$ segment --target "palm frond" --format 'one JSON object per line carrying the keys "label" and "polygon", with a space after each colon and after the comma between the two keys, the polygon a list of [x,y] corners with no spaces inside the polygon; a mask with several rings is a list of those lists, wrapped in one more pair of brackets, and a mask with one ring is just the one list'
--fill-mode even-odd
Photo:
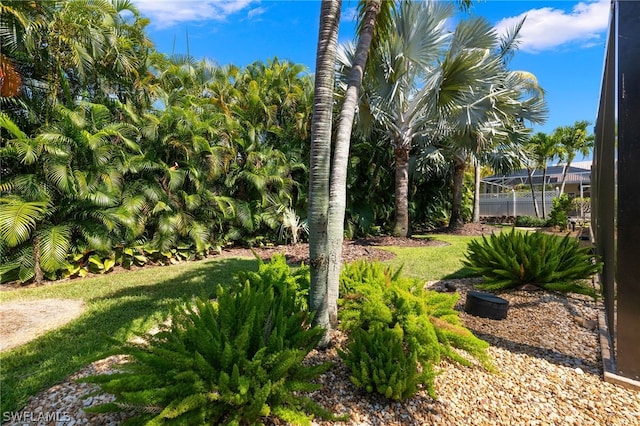
{"label": "palm frond", "polygon": [[210,235],[208,228],[205,225],[195,221],[192,221],[189,225],[188,234],[191,239],[196,246],[196,251],[200,252],[204,251]]}
{"label": "palm frond", "polygon": [[520,32],[523,26],[526,19],[526,15],[518,22],[512,27],[507,28],[505,34],[501,35],[500,39],[499,54],[505,64],[509,62],[512,58],[519,47],[520,43]]}
{"label": "palm frond", "polygon": [[58,226],[52,226],[44,228],[38,231],[40,247],[40,261],[42,269],[47,272],[54,272],[60,269],[66,265],[66,258],[70,248],[70,236],[71,234],[69,226],[60,225]]}
{"label": "palm frond", "polygon": [[48,181],[54,185],[57,188],[64,192],[69,192],[73,186],[73,177],[71,173],[67,164],[63,163],[50,162],[45,165],[45,172],[47,176]]}
{"label": "palm frond", "polygon": [[0,237],[8,247],[14,247],[28,240],[35,229],[38,221],[43,217],[46,212],[48,203],[41,201],[33,201],[29,202],[18,199],[2,198],[0,202]]}
{"label": "palm frond", "polygon": [[479,17],[474,17],[461,21],[456,27],[448,53],[452,56],[457,56],[462,50],[473,49],[479,49],[490,50],[496,48],[497,42],[497,35],[494,28],[485,18]]}
{"label": "palm frond", "polygon": [[28,139],[28,137],[18,126],[18,125],[13,122],[8,115],[0,111],[0,127],[8,131],[13,137],[17,139],[22,140]]}

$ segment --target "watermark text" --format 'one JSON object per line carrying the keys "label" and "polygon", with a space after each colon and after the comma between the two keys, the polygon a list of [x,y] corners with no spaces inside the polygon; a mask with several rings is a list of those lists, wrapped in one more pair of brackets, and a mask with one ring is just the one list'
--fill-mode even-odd
{"label": "watermark text", "polygon": [[57,423],[62,422],[67,422],[71,420],[69,413],[56,411],[54,412],[44,412],[23,411],[19,412],[2,412],[2,422],[10,422],[14,424],[33,424],[55,422]]}

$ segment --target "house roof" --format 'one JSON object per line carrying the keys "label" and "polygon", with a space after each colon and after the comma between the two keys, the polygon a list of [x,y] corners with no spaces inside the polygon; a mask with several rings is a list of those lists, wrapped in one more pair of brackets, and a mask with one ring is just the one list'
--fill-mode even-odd
{"label": "house roof", "polygon": [[[484,178],[483,181],[487,183],[499,184],[506,186],[513,186],[521,184],[529,184],[529,175],[527,169],[523,169],[506,175],[495,175]],[[566,183],[590,183],[591,170],[578,167],[570,166],[567,171],[567,176]],[[547,166],[546,177],[546,184],[561,183],[565,166],[563,165]],[[534,185],[542,184],[543,176],[543,169],[534,169],[532,176],[532,180]]]}

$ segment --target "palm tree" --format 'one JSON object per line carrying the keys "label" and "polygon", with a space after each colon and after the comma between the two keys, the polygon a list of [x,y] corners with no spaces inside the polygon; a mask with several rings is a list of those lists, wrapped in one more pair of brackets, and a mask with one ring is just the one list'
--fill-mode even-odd
{"label": "palm tree", "polygon": [[[518,33],[523,21],[518,24],[500,40],[489,24],[480,17],[459,23],[439,68],[432,74],[432,78],[440,79],[438,73],[447,72],[447,68],[453,64],[475,70],[467,75],[459,75],[467,80],[455,79],[453,84],[467,87],[471,90],[454,92],[445,108],[438,109],[440,138],[436,140],[436,146],[440,146],[445,157],[451,160],[453,171],[453,185],[452,208],[449,226],[453,228],[463,225],[462,208],[463,181],[468,162],[475,163],[477,173],[482,159],[491,161],[485,164],[496,168],[514,167],[519,163],[517,159],[518,147],[528,130],[524,127],[525,120],[533,123],[542,122],[546,117],[546,106],[543,99],[543,93],[532,74],[521,71],[508,71],[506,66],[517,44]],[[478,197],[479,178],[476,172],[476,216]],[[448,89],[444,84],[441,88],[446,98]]]}
{"label": "palm tree", "polygon": [[[74,0],[62,2],[10,2],[0,3],[0,40],[3,50],[0,60],[0,69],[11,76],[9,85],[3,84],[0,106],[28,134],[34,137],[37,127],[49,123],[55,106],[61,102],[68,108],[73,108],[78,99],[98,103],[108,103],[115,96],[123,103],[131,99],[141,100],[138,90],[142,87],[141,81],[148,79],[148,56],[152,45],[143,32],[148,20],[140,17],[138,12],[130,1]],[[146,107],[150,104],[147,98],[140,108]],[[19,93],[14,89],[19,83]],[[124,13],[128,11],[126,20]]]}
{"label": "palm tree", "polygon": [[[347,196],[347,173],[352,131],[355,114],[370,48],[374,38],[374,32],[385,33],[388,22],[387,18],[394,2],[378,0],[369,0],[359,2],[360,16],[358,27],[358,43],[355,49],[354,56],[345,84],[345,88],[337,127],[331,168],[329,204],[327,226],[327,231],[329,262],[327,276],[327,286],[332,297],[338,298],[339,277],[342,265],[342,251],[344,236],[344,224]],[[384,19],[378,20],[380,14]],[[338,325],[334,323],[332,327]]]}
{"label": "palm tree", "polygon": [[[24,281],[33,277],[37,283],[42,283],[43,273],[52,274],[66,265],[66,257],[70,250],[83,251],[109,251],[121,234],[121,228],[127,224],[116,210],[123,184],[122,164],[126,155],[139,149],[135,139],[136,130],[132,126],[114,121],[112,113],[105,106],[83,102],[72,110],[61,106],[56,107],[54,123],[40,132],[36,138],[30,138],[16,126],[6,115],[2,116],[0,126],[13,136],[2,150],[3,158],[14,158],[24,165],[22,169],[13,173],[0,189],[6,196],[3,200],[6,205],[5,214],[1,217],[2,238],[9,248],[14,247],[12,265],[20,269],[19,278]],[[28,238],[32,239],[29,247],[18,248]],[[8,226],[14,226],[17,231],[10,232]]]}
{"label": "palm tree", "polygon": [[[341,1],[335,2],[331,8],[327,1],[321,9],[321,18],[316,65],[316,92],[314,96],[314,113],[312,139],[309,218],[313,218],[310,235],[310,251],[312,282],[310,297],[312,308],[318,308],[321,319],[318,323],[328,330],[337,324],[338,281],[342,262],[342,243],[344,236],[344,220],[346,205],[346,191],[347,165],[351,134],[358,97],[370,48],[376,31],[383,32],[385,27],[377,22],[378,15],[382,13],[384,23],[394,3],[378,0],[360,1],[359,8],[361,17],[358,30],[359,40],[347,83],[337,132],[333,162],[319,159],[322,153],[331,155],[331,120],[332,108],[329,108],[329,94],[323,92],[320,96],[318,90],[329,90],[329,82],[333,87],[333,66],[335,62]],[[316,204],[312,195],[314,186],[322,200]],[[328,260],[323,259],[322,250],[328,250]],[[317,182],[321,179],[331,179],[328,188],[326,182]],[[321,345],[328,344],[327,333]],[[318,267],[313,264],[316,258],[321,262]],[[315,168],[314,164],[319,164],[319,168]],[[319,172],[314,176],[314,169]]]}
{"label": "palm tree", "polygon": [[542,184],[542,218],[546,218],[545,194],[546,190],[546,181],[548,162],[558,154],[558,146],[555,139],[542,132],[538,132],[532,136],[528,143],[534,160],[536,165],[542,168],[543,173]]}
{"label": "palm tree", "polygon": [[[32,172],[11,176],[0,183],[0,258],[2,262],[0,269],[0,281],[11,279],[18,279],[25,283],[35,276],[37,284],[44,280],[41,264],[43,238],[47,239],[40,223],[53,211],[52,195],[42,177],[37,174],[38,167],[32,167],[45,152],[52,151],[59,155],[61,151],[52,147],[46,147],[26,134],[4,113],[0,112],[0,126],[10,137],[4,139],[5,144],[0,149],[0,154],[5,161],[14,158],[22,165],[21,169]],[[69,244],[68,234],[45,242],[46,246],[61,248],[65,255]],[[60,251],[55,249],[50,253],[44,253],[47,257]]]}
{"label": "palm tree", "polygon": [[[387,38],[379,41],[379,45],[371,54],[370,60],[378,65],[374,74],[369,74],[364,84],[363,103],[360,108],[361,116],[360,121],[364,123],[368,121],[364,116],[367,112],[385,129],[387,139],[392,143],[395,155],[395,205],[396,216],[394,234],[405,237],[408,232],[407,198],[408,184],[409,156],[414,138],[425,130],[428,123],[433,123],[433,116],[425,113],[427,109],[427,99],[434,94],[437,89],[438,82],[426,79],[425,71],[432,68],[446,42],[445,21],[452,16],[453,8],[443,3],[406,2],[392,12],[391,23]],[[345,70],[350,70],[353,47],[348,45],[339,57]]]}
{"label": "palm tree", "polygon": [[587,128],[590,124],[589,121],[576,121],[572,126],[562,126],[555,129],[551,137],[558,145],[558,155],[561,161],[566,162],[563,172],[562,181],[560,189],[560,195],[564,194],[567,173],[573,161],[578,153],[584,156],[588,155],[593,148],[595,140],[593,134],[588,134]]}
{"label": "palm tree", "polygon": [[[43,102],[39,99],[40,87],[44,85],[43,75],[47,69],[42,64],[42,53],[37,48],[37,41],[47,24],[52,19],[54,8],[54,2],[0,2],[0,45],[2,49],[0,56],[0,72],[2,79],[0,94],[0,110],[4,112],[27,134],[33,135],[32,128],[37,126],[37,119],[30,111],[37,110]],[[33,104],[28,101],[35,97]]]}
{"label": "palm tree", "polygon": [[[394,234],[404,236],[408,235],[408,184],[410,152],[417,140],[424,138],[430,141],[446,138],[469,141],[464,143],[477,143],[479,139],[471,136],[480,134],[473,126],[489,135],[499,113],[494,111],[490,118],[487,105],[493,105],[500,94],[506,104],[515,90],[515,75],[504,76],[501,57],[489,54],[497,45],[497,38],[490,25],[481,19],[471,19],[460,23],[453,34],[447,33],[445,23],[452,16],[453,8],[441,3],[427,3],[410,2],[402,4],[393,17],[393,25],[389,36],[372,55],[380,65],[376,73],[365,82],[365,101],[361,108],[362,113],[370,111],[374,120],[383,127],[394,148],[396,177],[396,221]],[[467,150],[458,150],[458,170],[456,182],[461,182],[468,154]],[[340,57],[348,69],[351,54],[347,51]],[[512,85],[507,88],[498,86],[506,81]],[[456,193],[454,200],[460,200],[461,194]]]}
{"label": "palm tree", "polygon": [[[251,220],[247,222],[250,233],[273,233],[282,217],[278,212],[285,208],[296,206],[300,201],[301,185],[294,180],[294,176],[303,176],[306,169],[301,161],[308,144],[308,130],[310,98],[310,79],[299,76],[305,67],[273,59],[267,63],[255,62],[243,70],[234,70],[234,77],[227,80],[217,79],[215,84],[206,86],[209,95],[219,112],[218,131],[215,137],[219,139],[220,146],[228,150],[229,155],[224,186],[242,209]],[[239,237],[245,234],[240,227],[234,230],[234,236]]]}
{"label": "palm tree", "polygon": [[[346,208],[347,170],[352,131],[356,110],[359,100],[360,91],[372,44],[376,48],[391,34],[392,20],[392,14],[395,8],[394,2],[377,0],[369,0],[359,2],[358,42],[353,53],[353,57],[349,58],[348,73],[343,81],[344,91],[337,130],[331,167],[330,197],[327,228],[329,255],[329,264],[327,280],[327,285],[331,294],[338,298],[338,284],[342,262],[342,245],[344,237],[344,221]],[[470,0],[464,0],[459,3],[464,7],[470,6]],[[370,61],[370,70],[375,67],[374,62]]]}
{"label": "palm tree", "polygon": [[535,171],[539,164],[535,157],[534,150],[535,148],[529,143],[530,141],[525,144],[524,152],[522,156],[522,160],[523,164],[526,169],[528,177],[532,201],[536,218],[540,218],[541,216],[535,191],[534,178]]}
{"label": "palm tree", "polygon": [[[309,248],[311,275],[309,298],[310,311],[316,312],[314,322],[329,331],[337,321],[337,293],[331,293],[327,280],[329,268],[327,230],[329,205],[330,157],[331,153],[332,121],[334,97],[334,68],[336,60],[338,31],[340,19],[341,0],[326,0],[321,3],[319,30],[316,61],[314,100],[311,134],[309,201],[308,221],[309,225]],[[325,346],[330,342],[327,332],[320,345]]]}

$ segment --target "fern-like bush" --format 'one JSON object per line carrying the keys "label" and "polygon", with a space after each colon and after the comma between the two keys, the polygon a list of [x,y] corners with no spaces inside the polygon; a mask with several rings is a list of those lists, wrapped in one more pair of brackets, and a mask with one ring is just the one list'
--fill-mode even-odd
{"label": "fern-like bush", "polygon": [[484,282],[475,286],[485,290],[500,290],[518,287],[524,284],[533,284],[549,290],[587,294],[595,297],[595,290],[579,281],[589,277],[600,270],[602,262],[595,262],[587,247],[581,247],[578,240],[568,236],[562,237],[541,233],[518,232],[514,229],[510,232],[503,232],[469,242],[466,258],[463,263],[484,278]]}
{"label": "fern-like bush", "polygon": [[351,381],[359,388],[364,389],[368,392],[376,392],[394,400],[404,400],[416,394],[420,389],[422,384],[432,383],[435,374],[431,363],[424,363],[420,372],[416,350],[407,351],[404,346],[404,332],[401,325],[397,324],[393,329],[377,327],[369,330],[359,329],[354,330],[346,351],[340,351],[341,355],[352,370]]}
{"label": "fern-like bush", "polygon": [[334,417],[303,393],[320,388],[311,381],[328,369],[330,364],[309,366],[302,363],[308,352],[316,346],[324,331],[310,325],[312,319],[294,288],[298,280],[304,279],[304,274],[291,274],[282,256],[276,256],[269,264],[260,263],[259,272],[242,274],[238,290],[233,292],[218,285],[216,302],[200,299],[174,306],[170,314],[171,322],[157,334],[147,336],[144,344],[125,343],[123,352],[131,358],[120,373],[90,377],[84,380],[100,384],[103,390],[117,396],[116,401],[93,409],[98,412],[132,409],[138,414],[131,423],[154,425],[254,424],[269,414],[293,424],[309,424],[313,415],[329,418]]}
{"label": "fern-like bush", "polygon": [[561,230],[565,230],[567,228],[568,218],[568,214],[572,208],[572,202],[566,194],[562,194],[561,196],[553,198],[553,205],[552,210],[549,215],[547,222],[547,226],[558,226]]}
{"label": "fern-like bush", "polygon": [[[459,295],[441,293],[425,290],[419,280],[402,277],[400,270],[394,271],[378,262],[361,261],[345,265],[340,282],[341,289],[340,312],[341,326],[349,332],[349,341],[345,350],[338,352],[351,370],[350,380],[358,387],[371,392],[375,391],[395,400],[406,399],[424,387],[435,398],[434,382],[434,366],[444,357],[470,367],[474,363],[462,353],[477,359],[487,369],[492,370],[486,350],[489,345],[476,337],[462,325],[458,312],[454,308]],[[460,353],[455,348],[465,350]]]}

